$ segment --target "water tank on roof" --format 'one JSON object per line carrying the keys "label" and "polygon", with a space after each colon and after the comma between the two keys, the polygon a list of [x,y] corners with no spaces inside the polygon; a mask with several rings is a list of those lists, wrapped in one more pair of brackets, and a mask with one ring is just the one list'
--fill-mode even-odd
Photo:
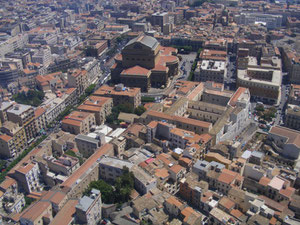
{"label": "water tank on roof", "polygon": [[122,84],[118,84],[115,86],[115,90],[118,91],[122,91],[124,87],[124,85]]}

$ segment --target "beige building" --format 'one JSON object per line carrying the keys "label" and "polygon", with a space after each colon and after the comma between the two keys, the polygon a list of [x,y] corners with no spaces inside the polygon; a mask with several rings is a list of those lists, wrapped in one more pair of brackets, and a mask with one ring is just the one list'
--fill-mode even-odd
{"label": "beige building", "polygon": [[74,70],[69,72],[68,75],[68,87],[72,88],[76,88],[77,90],[77,96],[79,96],[83,94],[85,90],[88,86],[88,80],[87,71],[85,70],[76,69]]}
{"label": "beige building", "polygon": [[292,129],[299,130],[300,130],[300,107],[295,105],[291,105],[289,104],[287,109],[286,111],[286,115],[285,126]]}
{"label": "beige building", "polygon": [[257,59],[250,56],[247,69],[239,69],[237,73],[237,87],[247,87],[250,91],[251,95],[264,102],[267,102],[275,104],[279,104],[281,96],[281,84],[282,80],[281,63],[280,59],[276,57],[272,57],[271,62],[262,63],[259,66],[257,63]]}
{"label": "beige building", "polygon": [[62,130],[66,132],[68,132],[72,134],[86,134],[90,132],[91,127],[95,125],[96,124],[95,117],[93,113],[82,112],[78,111],[74,111],[68,115],[63,121],[62,119]]}
{"label": "beige building", "polygon": [[224,82],[224,78],[226,74],[227,70],[226,67],[226,63],[222,61],[203,60],[195,71],[194,76],[195,77],[195,81],[201,82],[212,81],[219,83],[223,83]]}
{"label": "beige building", "polygon": [[35,120],[37,132],[44,131],[46,129],[47,125],[47,121],[46,110],[44,108],[40,107],[39,107],[37,108],[36,108],[34,112],[35,118]]}
{"label": "beige building", "polygon": [[112,87],[104,85],[105,86],[102,86],[97,90],[94,93],[95,96],[100,96],[109,97],[113,99],[113,103],[115,107],[116,106],[120,104],[128,103],[134,107],[135,108],[141,104],[141,89],[139,88],[131,88],[125,87],[122,85],[117,85],[114,87]]}
{"label": "beige building", "polygon": [[14,123],[10,121],[6,121],[1,128],[1,131],[5,134],[0,136],[1,140],[0,139],[1,143],[2,146],[0,151],[0,155],[7,157],[15,157],[19,155],[27,146],[27,141],[25,131],[23,127],[21,127],[16,123]]}
{"label": "beige building", "polygon": [[14,105],[14,106],[7,110],[7,114],[8,120],[18,124],[24,128],[26,136],[28,143],[32,141],[36,136],[37,135],[36,124],[34,118],[34,111],[33,107],[27,105],[19,104]]}
{"label": "beige building", "polygon": [[79,110],[85,112],[93,113],[95,116],[96,124],[99,125],[103,124],[105,121],[107,116],[111,114],[111,112],[113,105],[113,99],[111,98],[106,97],[90,96],[86,101],[77,108]]}
{"label": "beige building", "polygon": [[40,201],[38,201],[24,211],[21,215],[20,220],[20,224],[23,225],[27,225],[29,224],[34,225],[49,224],[53,217],[52,216],[52,206],[50,202]]}

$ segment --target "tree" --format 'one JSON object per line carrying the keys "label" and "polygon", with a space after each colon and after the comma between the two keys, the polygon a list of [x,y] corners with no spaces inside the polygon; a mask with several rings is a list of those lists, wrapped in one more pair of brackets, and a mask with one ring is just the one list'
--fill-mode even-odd
{"label": "tree", "polygon": [[115,202],[115,200],[114,196],[115,196],[113,187],[104,181],[103,180],[100,180],[96,181],[92,181],[89,185],[88,189],[85,192],[85,194],[89,194],[90,192],[93,188],[99,190],[100,190],[101,194],[102,201],[107,204],[110,204]]}
{"label": "tree", "polygon": [[134,113],[139,116],[143,114],[146,110],[146,108],[142,105],[138,106],[136,109],[135,107]]}

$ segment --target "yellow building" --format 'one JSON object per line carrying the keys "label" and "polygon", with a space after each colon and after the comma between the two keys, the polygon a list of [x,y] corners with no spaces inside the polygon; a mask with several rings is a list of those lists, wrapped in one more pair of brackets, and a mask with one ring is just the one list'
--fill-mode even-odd
{"label": "yellow building", "polygon": [[27,146],[27,142],[26,135],[24,128],[19,126],[17,123],[14,123],[10,121],[6,121],[1,128],[1,131],[5,134],[0,137],[2,137],[0,141],[2,146],[1,145],[1,149],[0,153],[2,156],[9,157],[15,157],[19,155]]}

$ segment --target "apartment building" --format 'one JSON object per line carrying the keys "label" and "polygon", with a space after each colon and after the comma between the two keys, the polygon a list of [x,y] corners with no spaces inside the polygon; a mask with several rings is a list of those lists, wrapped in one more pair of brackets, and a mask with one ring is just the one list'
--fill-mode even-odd
{"label": "apartment building", "polygon": [[212,81],[219,83],[224,83],[224,79],[227,72],[226,66],[225,62],[221,61],[217,61],[203,60],[199,66],[195,71],[194,75],[195,79],[195,81],[201,82]]}
{"label": "apartment building", "polygon": [[34,112],[35,118],[35,120],[37,132],[38,133],[45,130],[47,126],[48,122],[46,115],[46,110],[44,108],[40,107],[36,108]]}
{"label": "apartment building", "polygon": [[69,176],[76,170],[80,167],[79,161],[76,157],[66,156],[68,155],[64,155],[57,158],[57,159],[51,156],[45,156],[44,159],[46,162],[50,171],[56,173],[56,174],[60,174],[65,176]]}
{"label": "apartment building", "polygon": [[84,196],[80,199],[79,200],[77,205],[76,206],[76,221],[80,224],[97,224],[100,220],[102,216],[102,203],[101,194],[99,190],[93,189],[92,188],[90,196]]}
{"label": "apartment building", "polygon": [[36,124],[34,118],[34,111],[33,107],[27,105],[19,104],[15,104],[14,106],[7,110],[7,114],[8,120],[18,124],[24,128],[26,136],[28,142],[30,142],[36,137],[37,133]]}
{"label": "apartment building", "polygon": [[135,108],[141,104],[141,89],[139,88],[131,88],[125,87],[122,85],[117,85],[114,87],[104,85],[99,88],[99,89],[95,91],[93,95],[98,96],[108,97],[113,99],[113,102],[114,106],[118,106],[117,105],[126,103],[131,105]]}
{"label": "apartment building", "polygon": [[107,116],[111,114],[111,112],[113,105],[113,98],[94,96],[90,96],[87,100],[82,103],[77,109],[80,111],[92,113],[95,115],[96,124],[99,125],[103,124],[105,121]]}
{"label": "apartment building", "polygon": [[296,105],[292,105],[288,104],[288,108],[286,109],[286,113],[285,126],[289,128],[294,129],[299,131],[300,129],[300,107]]}
{"label": "apartment building", "polygon": [[105,136],[101,133],[97,134],[93,133],[91,133],[87,135],[79,134],[75,137],[75,141],[78,149],[79,151],[83,156],[83,157],[88,158],[102,145],[105,144]]}
{"label": "apartment building", "polygon": [[62,120],[62,130],[66,132],[77,135],[78,134],[88,134],[93,126],[95,126],[96,123],[94,114],[90,113],[77,111],[74,111],[72,112]]}
{"label": "apartment building", "polygon": [[133,166],[132,171],[135,177],[134,185],[136,190],[142,195],[147,194],[151,189],[156,188],[157,184],[157,179],[153,177],[142,169],[138,167],[134,167]]}
{"label": "apartment building", "polygon": [[292,84],[291,87],[288,103],[294,105],[300,105],[300,85]]}
{"label": "apartment building", "polygon": [[261,13],[252,13],[242,12],[241,14],[237,15],[235,15],[234,20],[239,24],[246,24],[244,25],[259,23],[265,24],[267,28],[272,29],[278,28],[282,26],[283,15],[277,15]]}
{"label": "apartment building", "polygon": [[203,195],[208,189],[208,184],[207,182],[202,180],[200,182],[198,175],[192,172],[192,173],[187,174],[186,178],[181,180],[180,185],[179,195],[185,200],[189,202],[192,205],[197,208],[201,208],[201,198]]}
{"label": "apartment building", "polygon": [[15,171],[13,176],[16,180],[21,188],[21,189],[27,193],[37,192],[41,192],[43,188],[43,186],[40,179],[40,169],[38,163],[28,162],[27,164],[23,165],[22,165],[17,169]]}
{"label": "apartment building", "polygon": [[[24,128],[19,126],[17,123],[14,123],[10,121],[5,121],[7,122],[4,122],[1,128],[1,130],[4,134],[1,139],[1,144],[3,144],[3,150],[1,147],[0,153],[5,152],[4,156],[7,157],[15,157],[19,155],[27,146],[27,142],[26,135]],[[10,142],[11,144],[8,143]]]}
{"label": "apartment building", "polygon": [[8,120],[7,114],[7,110],[11,108],[14,104],[16,102],[4,101],[0,103],[0,115],[1,123],[3,123]]}
{"label": "apartment building", "polygon": [[122,160],[117,158],[107,157],[109,156],[105,156],[101,158],[99,162],[99,174],[100,178],[101,178],[108,181],[115,181],[116,178],[122,175],[123,171],[123,167],[127,167],[130,171],[134,165],[131,162]]}
{"label": "apartment building", "polygon": [[76,88],[77,94],[77,96],[79,96],[83,94],[85,90],[88,86],[89,85],[88,80],[87,71],[85,70],[75,69],[73,70],[68,72],[68,87],[71,88]]}

